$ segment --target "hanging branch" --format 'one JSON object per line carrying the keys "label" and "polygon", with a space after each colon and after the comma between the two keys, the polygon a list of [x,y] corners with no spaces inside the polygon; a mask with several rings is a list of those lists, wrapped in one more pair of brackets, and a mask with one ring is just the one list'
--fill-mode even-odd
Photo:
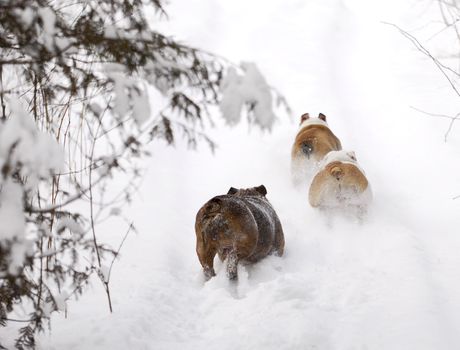
{"label": "hanging branch", "polygon": [[[449,75],[449,73],[453,75],[457,78],[460,78],[460,73],[447,66],[442,63],[425,47],[421,44],[419,40],[409,33],[396,25],[391,23],[385,22],[381,22],[387,25],[391,26],[395,28],[405,37],[410,40],[415,47],[432,61],[441,73],[451,87],[455,94],[460,98],[460,92],[456,86],[454,81]],[[448,126],[447,130],[444,135],[444,139],[446,143],[449,135],[456,120],[460,118],[460,113],[458,113],[454,116],[450,116],[436,113],[430,113],[419,109],[412,106],[411,108],[429,116],[450,119],[450,122]]]}

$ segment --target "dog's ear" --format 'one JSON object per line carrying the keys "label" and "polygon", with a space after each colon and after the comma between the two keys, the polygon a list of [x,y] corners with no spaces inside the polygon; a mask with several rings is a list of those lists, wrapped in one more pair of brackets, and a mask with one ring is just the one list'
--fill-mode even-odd
{"label": "dog's ear", "polygon": [[326,122],[326,116],[324,114],[320,113],[319,112],[318,118]]}
{"label": "dog's ear", "polygon": [[227,193],[228,195],[232,195],[238,192],[238,189],[234,188],[235,187],[230,187],[230,188]]}
{"label": "dog's ear", "polygon": [[347,152],[347,154],[352,160],[357,161],[356,155],[354,151],[349,151],[351,152]]}
{"label": "dog's ear", "polygon": [[302,115],[300,119],[300,123],[301,125],[304,121],[309,119],[310,118],[309,113],[306,113]]}
{"label": "dog's ear", "polygon": [[263,185],[259,185],[261,186],[255,187],[256,191],[263,195],[264,197],[267,193],[267,190],[265,186]]}

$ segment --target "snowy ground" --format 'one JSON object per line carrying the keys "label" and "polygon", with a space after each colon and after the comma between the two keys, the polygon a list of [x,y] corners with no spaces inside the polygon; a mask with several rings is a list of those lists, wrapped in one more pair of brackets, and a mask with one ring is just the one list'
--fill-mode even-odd
{"label": "snowy ground", "polygon": [[[214,157],[203,144],[196,153],[180,145],[173,149],[158,143],[151,148],[154,154],[139,197],[130,210],[141,234],[129,237],[122,251],[123,257],[114,267],[112,288],[115,314],[109,315],[102,287],[96,281],[91,292],[76,303],[69,303],[68,317],[54,316],[51,334],[41,335],[40,342],[43,349],[265,349],[456,349],[460,343],[460,200],[451,199],[460,193],[460,132],[455,125],[446,144],[443,137],[449,121],[425,116],[409,107],[413,106],[429,111],[455,115],[457,108],[454,97],[438,72],[395,29],[379,22],[384,19],[411,30],[427,12],[437,10],[422,2],[338,0],[306,1],[225,2],[186,0],[173,2],[169,8],[170,22],[167,27],[185,41],[238,61],[255,61],[271,83],[286,95],[294,111],[295,121],[281,119],[270,135],[243,124],[231,129],[220,126],[208,132],[220,145]],[[218,276],[204,285],[195,251],[194,218],[199,207],[212,196],[226,192],[229,187],[249,187],[261,184],[268,188],[268,197],[280,216],[285,231],[286,253],[282,258],[272,257],[250,268],[241,268],[238,286],[233,291],[218,264]],[[325,112],[333,131],[341,138],[344,148],[354,150],[371,183],[375,199],[368,218],[362,225],[339,218],[329,223],[307,203],[307,190],[296,190],[291,186],[289,170],[290,149],[300,114],[307,111],[311,113]],[[116,222],[104,233],[116,246],[123,234]]]}

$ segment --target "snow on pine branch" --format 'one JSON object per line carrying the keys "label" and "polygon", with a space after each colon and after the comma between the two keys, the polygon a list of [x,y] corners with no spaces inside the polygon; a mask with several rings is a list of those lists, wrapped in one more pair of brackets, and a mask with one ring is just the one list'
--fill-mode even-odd
{"label": "snow on pine branch", "polygon": [[272,90],[255,64],[250,62],[242,62],[241,67],[243,74],[239,74],[235,68],[230,67],[221,84],[222,96],[219,106],[222,113],[223,117],[230,126],[239,123],[244,105],[249,105],[249,111],[253,113],[253,122],[261,128],[271,130],[276,117],[273,108]]}
{"label": "snow on pine branch", "polygon": [[0,167],[1,171],[0,184],[0,242],[0,248],[7,256],[8,267],[6,272],[13,276],[19,273],[24,265],[25,259],[33,255],[33,241],[27,238],[26,231],[26,218],[24,206],[25,195],[26,191],[34,190],[41,179],[49,178],[52,172],[59,170],[63,164],[63,156],[61,148],[51,136],[38,130],[31,116],[24,109],[18,101],[11,97],[9,104],[11,111],[11,115],[9,119],[0,124]]}
{"label": "snow on pine branch", "polygon": [[1,271],[0,278],[5,277],[1,275],[5,272],[11,275],[17,275],[23,266],[26,258],[32,256],[33,252],[33,242],[26,238],[26,222],[23,210],[23,192],[21,186],[7,178],[2,184],[0,195],[0,221],[2,224],[0,227],[0,249],[10,252],[6,255],[7,271]]}
{"label": "snow on pine branch", "polygon": [[32,117],[23,107],[19,101],[11,96],[9,103],[11,110],[11,114],[10,118],[0,125],[0,169],[2,169],[2,179],[0,179],[0,184],[6,178],[10,177],[13,171],[19,171],[18,175],[22,178],[27,178],[25,185],[27,189],[31,189],[37,184],[40,179],[47,178],[53,173],[62,169],[64,160],[63,151],[54,138],[50,135],[39,130]]}
{"label": "snow on pine branch", "polygon": [[147,87],[143,84],[141,79],[137,79],[129,76],[128,75],[124,66],[119,64],[107,64],[105,67],[105,71],[108,78],[111,79],[114,85],[114,94],[115,96],[113,108],[114,113],[120,120],[125,118],[125,116],[132,112],[132,116],[136,124],[140,127],[150,118],[151,112]]}

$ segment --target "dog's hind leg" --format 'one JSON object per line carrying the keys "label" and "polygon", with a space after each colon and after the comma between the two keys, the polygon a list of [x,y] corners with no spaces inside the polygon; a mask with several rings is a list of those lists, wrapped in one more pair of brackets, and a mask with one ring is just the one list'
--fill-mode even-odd
{"label": "dog's hind leg", "polygon": [[276,223],[275,230],[275,234],[273,248],[271,252],[277,256],[281,257],[283,255],[285,243],[283,230],[280,222],[279,221]]}
{"label": "dog's hind leg", "polygon": [[206,281],[215,276],[215,273],[213,265],[215,255],[216,255],[217,251],[215,247],[206,245],[204,242],[199,241],[196,248],[197,254],[200,262],[203,268],[204,278],[205,276]]}
{"label": "dog's hind leg", "polygon": [[359,224],[363,224],[365,218],[367,214],[367,207],[364,205],[358,205],[356,208],[356,214],[357,220]]}
{"label": "dog's hind leg", "polygon": [[238,270],[237,272],[238,264],[238,258],[237,254],[235,250],[231,250],[227,256],[227,277],[231,280],[237,280],[238,278]]}

